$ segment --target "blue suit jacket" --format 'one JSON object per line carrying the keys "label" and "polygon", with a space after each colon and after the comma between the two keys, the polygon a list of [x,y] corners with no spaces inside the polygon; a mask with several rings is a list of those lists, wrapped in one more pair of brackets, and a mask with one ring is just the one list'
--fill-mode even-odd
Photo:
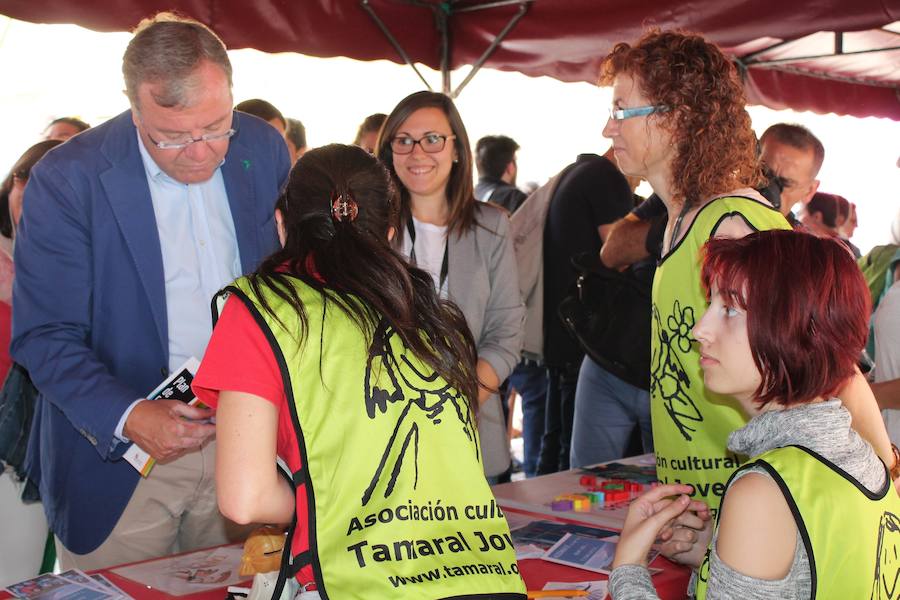
{"label": "blue suit jacket", "polygon": [[[14,321],[11,351],[15,360],[27,368],[40,392],[26,460],[27,475],[38,484],[51,529],[73,553],[86,553],[95,549],[107,538],[130,498],[140,475],[122,458],[123,443],[113,453],[115,427],[128,404],[146,395],[168,374],[168,332],[163,263],[153,207],[131,115],[128,111],[74,138],[47,154],[31,172],[15,247]],[[274,129],[257,118],[234,113],[236,134],[231,140],[222,171],[237,237],[243,272],[250,272],[278,246],[272,209],[290,168],[287,148]]]}

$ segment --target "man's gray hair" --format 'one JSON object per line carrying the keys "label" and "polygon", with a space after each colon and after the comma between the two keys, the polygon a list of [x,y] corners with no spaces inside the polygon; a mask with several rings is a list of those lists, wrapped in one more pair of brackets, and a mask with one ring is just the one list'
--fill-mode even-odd
{"label": "man's gray hair", "polygon": [[138,107],[138,87],[145,83],[162,84],[158,92],[153,94],[154,101],[162,107],[168,108],[186,106],[189,101],[189,94],[199,83],[196,72],[202,61],[208,61],[222,68],[227,77],[229,89],[232,85],[232,68],[224,44],[218,36],[200,22],[168,12],[163,12],[141,21],[137,27],[124,55],[122,68],[126,87],[126,93],[133,106]]}
{"label": "man's gray hair", "polygon": [[825,150],[821,141],[807,128],[799,124],[777,123],[765,130],[760,139],[760,143],[764,143],[766,139],[771,138],[781,143],[803,151],[811,151],[813,155],[813,179],[817,176],[824,160]]}

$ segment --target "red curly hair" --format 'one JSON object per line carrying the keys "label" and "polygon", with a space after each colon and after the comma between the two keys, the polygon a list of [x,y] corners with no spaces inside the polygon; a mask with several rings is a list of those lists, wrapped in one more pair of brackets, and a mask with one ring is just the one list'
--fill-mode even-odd
{"label": "red curly hair", "polygon": [[618,43],[602,63],[600,85],[611,85],[617,74],[624,73],[635,78],[643,95],[653,104],[669,106],[670,110],[659,115],[661,125],[671,133],[677,151],[671,166],[673,188],[678,200],[693,203],[743,187],[756,187],[763,179],[756,152],[756,138],[745,106],[746,102],[742,84],[734,66],[718,47],[696,34],[668,31],[651,30],[634,45]]}

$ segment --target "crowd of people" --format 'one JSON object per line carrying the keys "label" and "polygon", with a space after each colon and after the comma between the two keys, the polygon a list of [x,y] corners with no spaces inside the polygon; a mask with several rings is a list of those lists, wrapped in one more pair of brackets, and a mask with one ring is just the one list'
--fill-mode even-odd
{"label": "crowd of people", "polygon": [[[243,539],[255,523],[286,526],[286,552],[277,587],[300,597],[398,597],[398,580],[410,598],[525,598],[506,521],[489,487],[511,479],[510,412],[520,397],[526,478],[654,451],[660,485],[632,504],[618,547],[610,588],[613,599],[656,597],[645,560],[651,544],[661,540],[664,555],[696,569],[690,592],[700,598],[878,597],[884,533],[899,528],[900,501],[890,482],[900,473],[900,452],[890,443],[900,421],[898,341],[900,239],[863,257],[852,243],[857,205],[817,188],[826,149],[810,130],[781,122],[754,137],[739,74],[719,48],[697,35],[653,30],[634,43],[619,43],[603,61],[599,81],[613,88],[605,155],[585,153],[531,194],[517,187],[517,142],[504,134],[482,137],[473,147],[455,103],[443,93],[417,92],[364,120],[353,143],[308,148],[304,125],[261,98],[233,104],[231,63],[220,39],[201,23],[163,12],[140,23],[122,59],[129,110],[93,128],[77,118],[57,118],[14,165],[0,190],[0,368],[6,376],[0,398],[0,508],[4,525],[0,577],[14,581],[36,574],[49,549],[63,568],[95,569]],[[192,385],[201,405],[146,396],[192,357],[201,361]],[[138,446],[158,461],[145,477],[125,459]],[[654,190],[647,200],[634,194],[642,179]],[[421,577],[435,567],[460,576]],[[872,386],[862,372],[876,365]]]}

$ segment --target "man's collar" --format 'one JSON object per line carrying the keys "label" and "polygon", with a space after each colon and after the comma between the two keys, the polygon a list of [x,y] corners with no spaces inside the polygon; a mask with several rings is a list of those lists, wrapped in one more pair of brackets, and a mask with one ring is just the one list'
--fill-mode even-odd
{"label": "man's collar", "polygon": [[165,177],[172,181],[174,181],[164,173],[151,156],[144,145],[143,140],[137,127],[135,125],[135,134],[138,140],[138,146],[142,161],[147,175],[149,179],[156,179],[161,176]]}

